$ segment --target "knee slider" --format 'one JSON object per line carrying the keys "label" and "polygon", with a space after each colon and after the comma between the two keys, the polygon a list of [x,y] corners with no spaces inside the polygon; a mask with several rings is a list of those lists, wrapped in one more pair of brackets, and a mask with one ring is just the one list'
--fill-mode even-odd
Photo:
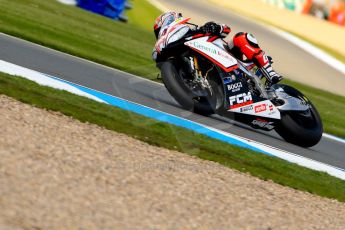
{"label": "knee slider", "polygon": [[246,36],[246,38],[248,42],[251,46],[255,48],[259,48],[259,46],[256,38],[253,34],[247,33]]}

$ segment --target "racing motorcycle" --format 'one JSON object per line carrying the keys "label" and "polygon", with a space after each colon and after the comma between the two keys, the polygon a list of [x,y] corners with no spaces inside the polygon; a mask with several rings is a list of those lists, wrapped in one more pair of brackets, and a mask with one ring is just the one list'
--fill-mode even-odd
{"label": "racing motorcycle", "polygon": [[304,147],[310,147],[315,145],[320,141],[323,131],[323,125],[318,111],[308,98],[295,88],[284,84],[271,84],[267,81],[263,83],[261,71],[251,62],[238,60],[227,51],[226,42],[218,36],[209,36],[202,33],[191,36],[188,33],[193,25],[197,32],[199,26],[189,23],[190,18],[179,18],[166,28],[164,34],[160,36],[156,44],[154,53],[158,54],[160,58],[156,65],[161,71],[161,75],[165,86],[173,98],[184,108],[206,116],[215,113],[222,115],[230,114],[233,119],[251,126],[254,128],[268,131],[275,130],[285,141]]}

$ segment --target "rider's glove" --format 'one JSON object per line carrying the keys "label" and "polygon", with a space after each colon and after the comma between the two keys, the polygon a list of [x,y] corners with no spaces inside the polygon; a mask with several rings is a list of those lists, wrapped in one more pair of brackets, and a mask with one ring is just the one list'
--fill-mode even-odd
{"label": "rider's glove", "polygon": [[231,32],[231,30],[228,26],[224,25],[221,25],[214,22],[209,22],[200,28],[201,29],[203,33],[208,34],[214,35],[218,35],[224,38]]}
{"label": "rider's glove", "polygon": [[205,25],[200,28],[201,29],[203,33],[207,34],[216,35],[220,35],[222,29],[221,25],[218,24],[214,22],[207,22]]}

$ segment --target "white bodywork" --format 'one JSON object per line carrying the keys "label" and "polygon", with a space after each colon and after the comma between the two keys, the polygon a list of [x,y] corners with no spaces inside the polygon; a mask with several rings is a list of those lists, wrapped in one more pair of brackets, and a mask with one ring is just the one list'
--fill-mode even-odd
{"label": "white bodywork", "polygon": [[207,41],[210,37],[204,37],[196,39],[195,39],[191,41],[185,42],[185,45],[190,47],[195,50],[198,51],[211,58],[220,64],[225,68],[227,69],[229,68],[237,65],[237,60],[229,54],[223,49],[222,49],[218,46],[212,43]]}

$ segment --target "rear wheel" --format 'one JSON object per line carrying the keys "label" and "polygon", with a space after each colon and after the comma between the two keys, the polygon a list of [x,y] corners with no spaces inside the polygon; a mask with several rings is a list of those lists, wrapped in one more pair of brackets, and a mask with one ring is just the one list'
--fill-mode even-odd
{"label": "rear wheel", "polygon": [[302,93],[295,89],[289,86],[285,85],[278,85],[282,87],[287,94],[293,97],[299,98],[302,102],[309,105],[309,109],[305,111],[287,111],[281,112],[281,121],[277,125],[275,129],[279,135],[283,137],[286,141],[303,147],[310,147],[315,145],[321,140],[323,132],[323,127],[321,119],[319,113],[315,107]]}
{"label": "rear wheel", "polygon": [[199,90],[195,90],[191,88],[187,81],[191,81],[191,77],[188,73],[188,69],[184,65],[184,63],[180,63],[176,60],[172,59],[167,61],[162,65],[161,70],[164,85],[177,102],[186,109],[200,114],[207,115],[214,113],[222,107],[223,103],[223,91],[221,86],[218,80],[215,76],[211,76],[208,80],[210,86],[209,89]]}

